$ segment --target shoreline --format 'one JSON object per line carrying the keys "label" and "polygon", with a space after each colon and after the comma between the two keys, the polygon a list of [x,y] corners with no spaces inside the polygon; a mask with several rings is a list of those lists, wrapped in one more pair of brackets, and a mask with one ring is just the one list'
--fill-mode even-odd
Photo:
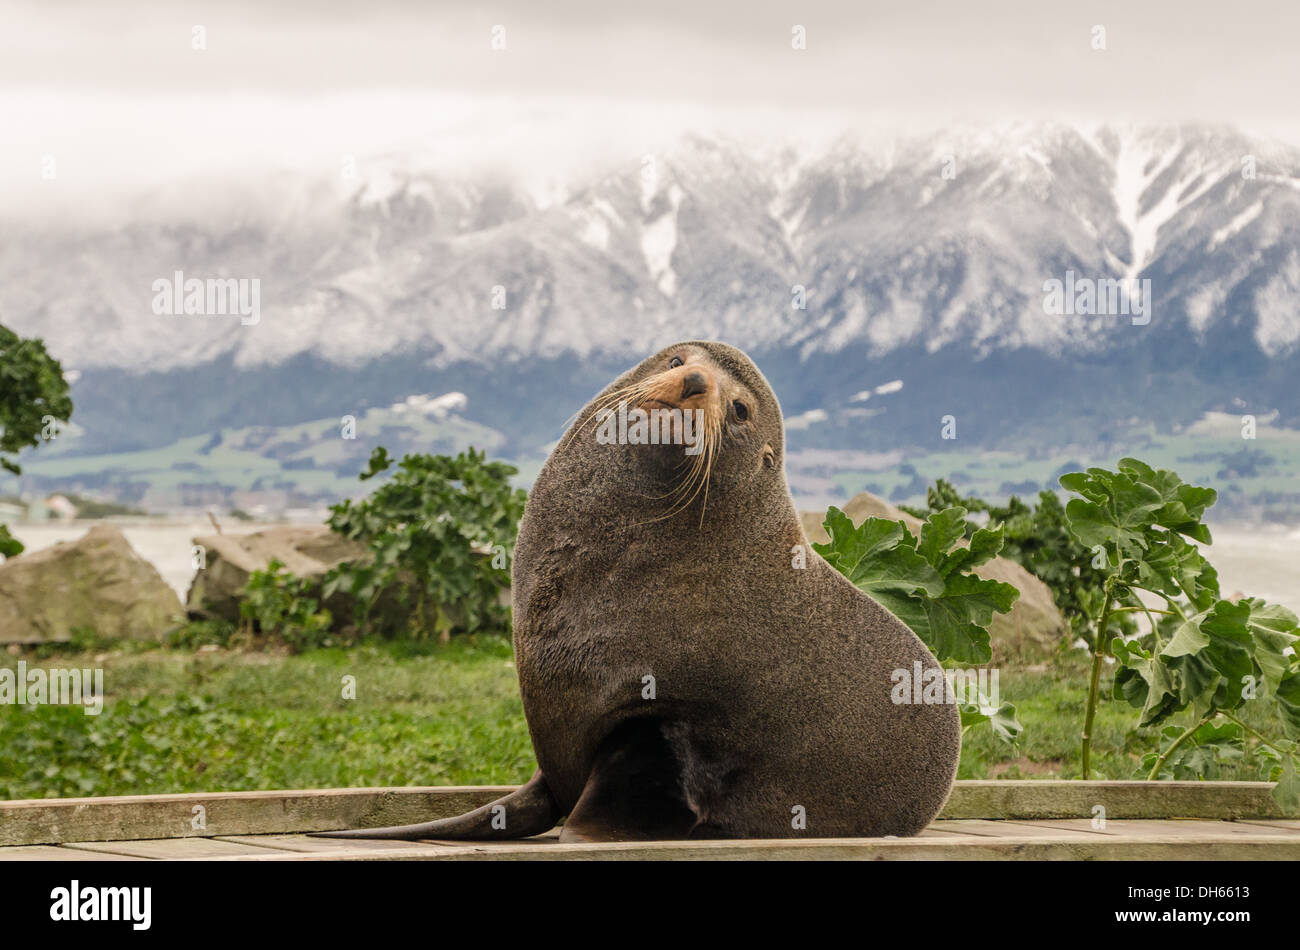
{"label": "shoreline", "polygon": [[[1300,527],[1284,525],[1222,522],[1209,524],[1215,541],[1206,553],[1218,571],[1223,597],[1237,593],[1284,605],[1300,613]],[[184,602],[195,571],[191,565],[192,538],[215,533],[212,523],[204,516],[178,518],[129,516],[100,519],[15,523],[8,525],[10,532],[32,552],[82,537],[95,524],[110,524],[121,529],[135,551],[153,566]],[[222,533],[240,536],[284,524],[319,524],[322,520],[281,519],[273,521],[219,521]]]}

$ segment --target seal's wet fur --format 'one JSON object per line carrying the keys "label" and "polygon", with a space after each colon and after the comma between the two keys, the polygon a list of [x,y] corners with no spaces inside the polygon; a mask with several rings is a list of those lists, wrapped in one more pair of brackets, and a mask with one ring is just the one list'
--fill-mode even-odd
{"label": "seal's wet fur", "polygon": [[[417,826],[342,833],[359,837],[521,837],[545,831],[566,814],[562,840],[619,840],[653,838],[916,835],[936,816],[951,790],[960,748],[960,719],[954,704],[894,704],[892,672],[939,664],[912,631],[813,553],[803,533],[785,480],[783,427],[778,402],[762,374],[740,350],[716,342],[694,341],[666,348],[620,377],[586,407],[543,467],[528,498],[513,560],[514,637],[520,688],[540,771],[519,792],[470,814]],[[678,446],[601,445],[594,436],[597,412],[624,392],[663,403],[676,388],[683,407],[705,406],[715,424],[703,458],[690,460]],[[708,392],[680,381],[699,368]]]}

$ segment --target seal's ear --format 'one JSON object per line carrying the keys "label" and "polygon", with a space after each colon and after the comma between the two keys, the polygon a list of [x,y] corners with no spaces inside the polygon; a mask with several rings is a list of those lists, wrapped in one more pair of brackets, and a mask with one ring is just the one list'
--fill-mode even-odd
{"label": "seal's ear", "polygon": [[775,452],[770,443],[765,443],[762,450],[762,464],[764,468],[773,468],[775,465]]}

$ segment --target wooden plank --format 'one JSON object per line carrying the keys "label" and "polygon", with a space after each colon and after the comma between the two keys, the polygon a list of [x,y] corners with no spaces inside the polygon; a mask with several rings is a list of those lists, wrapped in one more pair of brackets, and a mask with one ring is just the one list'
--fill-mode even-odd
{"label": "wooden plank", "polygon": [[223,841],[277,851],[285,851],[299,853],[332,852],[345,852],[353,850],[381,851],[412,848],[420,846],[437,847],[435,843],[377,840],[327,839],[308,837],[304,835],[258,835],[254,836],[220,836],[212,840]]}
{"label": "wooden plank", "polygon": [[172,860],[197,858],[204,859],[223,857],[252,857],[276,852],[268,848],[206,838],[168,838],[109,842],[76,842],[63,845],[64,849],[88,852],[131,856],[143,858]]}
{"label": "wooden plank", "polygon": [[1294,819],[1286,819],[1264,820],[1249,819],[1241,822],[1243,824],[1256,825],[1266,827],[1286,828],[1300,831],[1300,820]]}
{"label": "wooden plank", "polygon": [[1300,838],[1260,835],[1107,836],[1093,834],[1058,838],[1018,837],[937,836],[902,839],[844,839],[695,842],[632,842],[608,844],[541,844],[491,848],[474,846],[308,854],[265,854],[224,860],[280,861],[285,860],[657,860],[1059,860],[1300,860]]}
{"label": "wooden plank", "polygon": [[468,846],[489,848],[518,846],[524,844],[558,844],[561,828],[557,827],[545,833],[524,839],[495,841],[471,841],[447,839],[421,839],[422,843],[436,845],[444,847],[464,847]]}
{"label": "wooden plank", "polygon": [[1275,836],[1300,838],[1296,832],[1290,829],[1273,827],[1265,827],[1237,822],[1191,819],[1153,820],[1107,820],[1102,828],[1094,827],[1091,819],[1059,819],[1033,822],[1034,827],[1056,829],[1060,831],[1075,831],[1101,835],[1127,837],[1177,836],[1192,837]]}
{"label": "wooden plank", "polygon": [[929,828],[985,837],[1047,837],[1060,839],[1079,835],[1079,831],[1064,829],[1031,822],[1015,822],[1004,820],[969,819],[935,821]]}
{"label": "wooden plank", "polygon": [[0,862],[11,861],[103,861],[126,860],[143,860],[139,858],[113,854],[96,854],[59,846],[41,845],[27,846],[0,847]]}
{"label": "wooden plank", "polygon": [[919,833],[918,837],[940,837],[950,839],[956,837],[970,837],[969,833],[958,829],[950,828],[946,826],[939,826],[931,825]]}
{"label": "wooden plank", "polygon": [[[511,792],[511,787],[466,786],[233,792],[71,799],[46,799],[0,802],[0,846],[156,838],[284,834],[411,823],[460,814]],[[1104,807],[1108,819],[1148,819],[1190,817],[1221,819],[1271,819],[1284,817],[1270,793],[1271,783],[1219,782],[1096,782],[1035,780],[1026,781],[958,781],[940,820],[985,819],[1022,820],[1090,818],[1096,805]],[[193,827],[195,806],[204,807],[204,827]]]}
{"label": "wooden plank", "polygon": [[[461,814],[511,792],[512,787],[466,786],[232,792],[0,801],[0,846],[168,837],[292,833],[413,823]],[[194,828],[195,806],[204,808],[204,827]]]}
{"label": "wooden plank", "polygon": [[1104,808],[1107,819],[1192,818],[1233,819],[1286,817],[1271,794],[1272,782],[1174,782],[1041,780],[1015,781],[958,781],[939,819],[1029,819],[1092,818],[1096,805]]}

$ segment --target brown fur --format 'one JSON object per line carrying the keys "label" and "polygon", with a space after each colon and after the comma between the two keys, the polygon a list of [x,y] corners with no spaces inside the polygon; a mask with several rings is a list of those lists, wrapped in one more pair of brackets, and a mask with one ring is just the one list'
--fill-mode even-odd
{"label": "brown fur", "polygon": [[[890,701],[891,671],[938,664],[914,633],[810,551],[784,478],[784,436],[779,405],[765,379],[743,352],[717,342],[692,342],[667,348],[619,378],[587,407],[536,479],[520,528],[513,568],[515,645],[522,696],[540,768],[561,812],[569,812],[583,793],[604,739],[631,719],[659,725],[680,775],[680,794],[695,819],[686,833],[757,837],[916,834],[934,818],[950,791],[959,753],[960,719],[952,705],[896,705]],[[706,487],[685,510],[665,519],[684,457],[680,446],[599,445],[593,435],[593,414],[613,393],[663,373],[674,354],[709,367],[721,388],[720,408],[741,397],[749,409],[748,423],[726,422]],[[806,809],[807,831],[792,829],[793,806]],[[806,569],[792,568],[793,546],[805,545]],[[656,699],[642,699],[644,676],[654,676]]]}
{"label": "brown fur", "polygon": [[[514,642],[523,703],[540,769],[528,787],[500,801],[509,816],[509,829],[488,828],[487,809],[419,826],[382,830],[385,837],[500,837],[536,834],[565,814],[564,840],[617,840],[635,838],[916,835],[936,816],[952,788],[960,747],[960,719],[954,705],[894,705],[892,671],[937,667],[936,659],[909,629],[815,554],[803,534],[784,476],[784,439],[780,408],[765,378],[743,352],[722,343],[697,341],[670,346],[620,377],[585,407],[540,472],[527,501],[513,561]],[[620,401],[706,409],[710,447],[692,459],[680,445],[604,445],[594,437],[598,411]],[[685,379],[699,370],[708,391],[687,393]],[[740,421],[733,406],[737,398],[747,405],[748,421]],[[806,813],[806,830],[792,826],[797,807]],[[795,546],[802,546],[807,567],[794,568]],[[647,676],[653,676],[655,699],[643,698]]]}

